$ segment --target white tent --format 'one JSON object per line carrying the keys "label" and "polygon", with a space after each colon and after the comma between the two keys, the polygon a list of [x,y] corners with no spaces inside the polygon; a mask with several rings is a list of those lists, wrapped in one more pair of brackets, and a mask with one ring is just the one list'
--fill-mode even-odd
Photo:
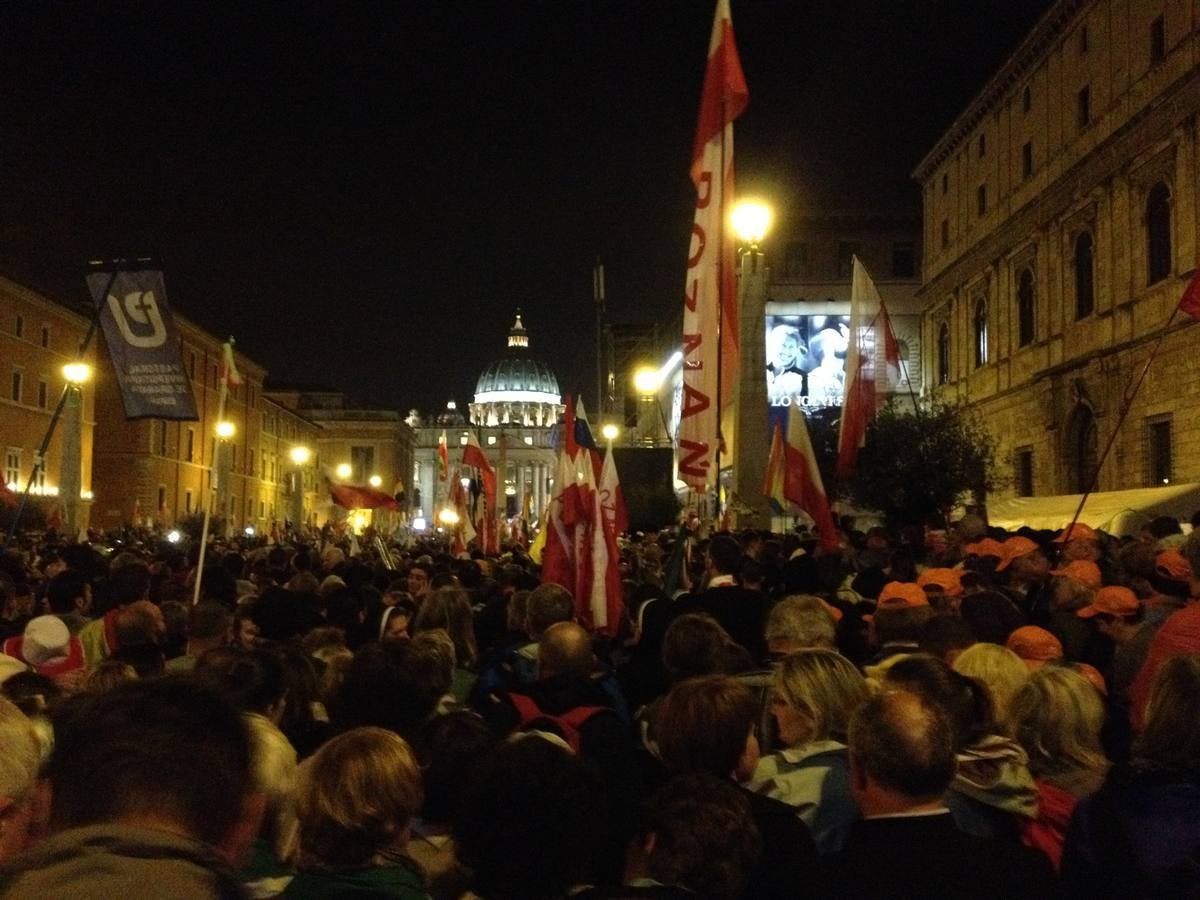
{"label": "white tent", "polygon": [[[1158,487],[1094,493],[1090,495],[1079,517],[1079,521],[1113,535],[1134,535],[1154,517],[1165,515],[1187,522],[1200,507],[1200,484],[1193,483]],[[988,524],[1012,530],[1025,526],[1034,528],[1059,530],[1069,524],[1081,499],[1082,494],[1010,498],[988,503]]]}

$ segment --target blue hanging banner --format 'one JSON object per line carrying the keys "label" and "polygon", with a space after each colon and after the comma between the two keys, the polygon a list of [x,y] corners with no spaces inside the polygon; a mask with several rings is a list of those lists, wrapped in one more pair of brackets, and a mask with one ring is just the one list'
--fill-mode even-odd
{"label": "blue hanging banner", "polygon": [[127,419],[154,418],[182,421],[198,420],[191,385],[182,365],[181,344],[167,305],[162,271],[147,269],[111,272],[99,271],[88,274],[87,281],[94,304],[98,307],[100,321],[120,388]]}

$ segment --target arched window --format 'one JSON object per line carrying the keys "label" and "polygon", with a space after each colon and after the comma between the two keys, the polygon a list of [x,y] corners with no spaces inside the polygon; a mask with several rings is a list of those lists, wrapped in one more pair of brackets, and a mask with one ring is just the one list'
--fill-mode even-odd
{"label": "arched window", "polygon": [[975,364],[976,368],[986,365],[988,361],[988,317],[987,302],[985,297],[981,296],[975,302],[973,325],[975,354]]}
{"label": "arched window", "polygon": [[1165,183],[1157,182],[1148,194],[1146,208],[1148,284],[1154,284],[1171,274],[1172,265],[1171,216],[1171,198],[1169,189]]}
{"label": "arched window", "polygon": [[1033,271],[1026,267],[1021,272],[1018,278],[1017,298],[1018,338],[1018,346],[1023,347],[1033,342],[1035,335],[1035,300]]}
{"label": "arched window", "polygon": [[1098,462],[1097,439],[1097,427],[1094,415],[1091,409],[1082,404],[1077,406],[1070,416],[1066,435],[1067,443],[1066,452],[1068,487],[1071,493],[1083,493],[1091,489]]}
{"label": "arched window", "polygon": [[1084,319],[1094,311],[1094,263],[1093,240],[1091,233],[1084,230],[1076,237],[1074,252],[1076,320]]}
{"label": "arched window", "polygon": [[947,384],[950,380],[950,337],[948,323],[942,323],[939,329],[937,341],[937,372],[938,384]]}

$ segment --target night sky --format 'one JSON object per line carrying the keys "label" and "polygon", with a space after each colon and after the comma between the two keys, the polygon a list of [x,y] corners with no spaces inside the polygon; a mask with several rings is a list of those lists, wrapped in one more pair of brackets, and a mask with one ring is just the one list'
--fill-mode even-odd
{"label": "night sky", "polygon": [[[533,348],[555,367],[563,390],[595,390],[590,271],[597,255],[605,261],[612,321],[669,321],[680,301],[693,201],[687,172],[713,6],[711,0],[590,0],[393,3],[37,3],[0,4],[0,270],[68,299],[84,298],[82,266],[89,258],[153,254],[161,261],[172,306],[220,336],[229,334],[279,382],[326,383],[370,404],[437,411],[449,397],[468,402],[480,369],[499,351],[516,307],[523,309]],[[750,105],[735,129],[737,176],[741,192],[766,194],[781,208],[920,206],[909,172],[1047,7],[1049,0],[732,0],[734,28],[750,92]]]}

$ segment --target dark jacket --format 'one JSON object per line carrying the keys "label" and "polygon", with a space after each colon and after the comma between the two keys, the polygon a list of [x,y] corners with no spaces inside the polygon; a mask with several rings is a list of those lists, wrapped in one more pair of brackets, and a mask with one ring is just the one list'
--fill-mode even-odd
{"label": "dark jacket", "polygon": [[335,869],[324,871],[299,872],[280,896],[289,900],[336,900],[343,897],[382,898],[399,898],[403,900],[429,900],[420,872],[413,866],[400,864],[352,869]]}
{"label": "dark jacket", "polygon": [[928,898],[938,897],[1003,898],[1043,898],[1052,895],[1053,874],[1045,856],[1020,845],[975,837],[958,831],[949,812],[931,815],[860,820],[851,829],[841,852],[823,858],[817,887],[809,896],[860,898]]}
{"label": "dark jacket", "polygon": [[760,592],[733,585],[709,588],[696,596],[675,604],[677,614],[694,613],[707,613],[715,618],[737,643],[746,649],[754,660],[766,659],[767,651],[764,632],[769,603],[765,595]]}
{"label": "dark jacket", "polygon": [[1099,792],[1080,801],[1068,827],[1062,857],[1062,893],[1069,897],[1200,897],[1200,772],[1142,770],[1124,766],[1113,768]]}

